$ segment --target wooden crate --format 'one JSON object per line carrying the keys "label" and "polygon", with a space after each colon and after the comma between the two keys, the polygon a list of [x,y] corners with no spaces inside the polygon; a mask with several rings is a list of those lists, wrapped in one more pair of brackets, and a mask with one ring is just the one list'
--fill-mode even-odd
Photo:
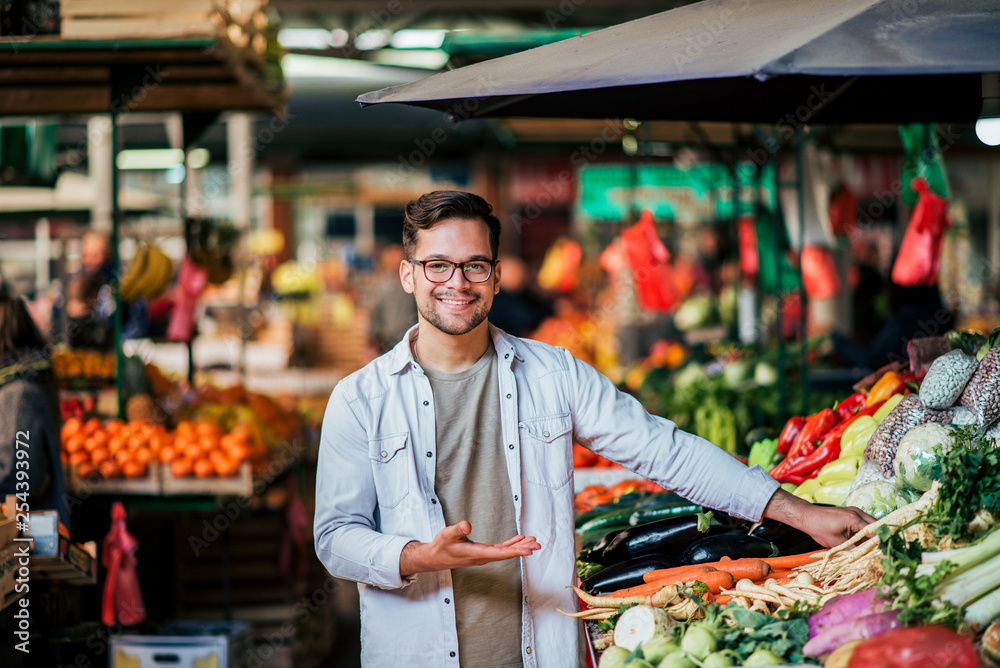
{"label": "wooden crate", "polygon": [[163,495],[200,495],[239,496],[250,497],[253,493],[253,480],[250,462],[243,462],[236,475],[224,477],[213,476],[201,478],[195,476],[175,477],[169,467],[162,467],[161,490]]}
{"label": "wooden crate", "polygon": [[69,483],[70,492],[77,494],[103,494],[126,495],[159,495],[161,491],[161,464],[156,461],[149,461],[147,476],[134,478],[102,478],[96,475],[81,479],[75,467],[69,466],[65,476]]}

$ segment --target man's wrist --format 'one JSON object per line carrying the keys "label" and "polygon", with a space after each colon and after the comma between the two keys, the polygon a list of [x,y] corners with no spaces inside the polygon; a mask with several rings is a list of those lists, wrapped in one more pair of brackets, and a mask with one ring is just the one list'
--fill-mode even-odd
{"label": "man's wrist", "polygon": [[804,517],[812,506],[808,502],[793,495],[779,487],[770,498],[764,509],[762,517],[775,520],[801,530]]}
{"label": "man's wrist", "polygon": [[420,549],[423,544],[418,541],[409,541],[401,550],[399,562],[399,572],[401,578],[406,578],[424,570],[421,566]]}

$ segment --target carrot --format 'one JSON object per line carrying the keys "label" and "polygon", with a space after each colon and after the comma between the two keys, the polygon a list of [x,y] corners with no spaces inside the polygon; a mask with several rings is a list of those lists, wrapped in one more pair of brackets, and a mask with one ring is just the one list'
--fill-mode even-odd
{"label": "carrot", "polygon": [[777,570],[771,572],[765,579],[772,579],[779,580],[787,578],[791,579],[797,575],[797,571],[789,570]]}
{"label": "carrot", "polygon": [[734,578],[732,574],[723,570],[720,570],[699,575],[694,579],[708,586],[710,592],[717,593],[723,589],[731,589],[734,585]]}
{"label": "carrot", "polygon": [[721,605],[725,605],[732,600],[732,596],[723,594],[716,595],[714,600],[717,604]]}
{"label": "carrot", "polygon": [[652,582],[617,590],[604,595],[612,597],[627,597],[649,595],[656,593],[663,587],[674,583],[670,582]]}
{"label": "carrot", "polygon": [[786,555],[777,557],[763,558],[761,560],[767,563],[774,571],[783,570],[789,570],[801,567],[818,561],[822,559],[826,553],[826,550],[816,552],[793,555]]}
{"label": "carrot", "polygon": [[718,570],[730,573],[737,580],[744,579],[757,580],[766,578],[771,572],[771,567],[762,559],[741,558],[727,562],[720,562],[714,565]]}
{"label": "carrot", "polygon": [[643,581],[647,583],[666,580],[673,578],[674,582],[688,581],[685,578],[691,577],[718,569],[708,565],[695,565],[693,566],[682,566],[666,569],[656,569],[648,571],[643,575]]}

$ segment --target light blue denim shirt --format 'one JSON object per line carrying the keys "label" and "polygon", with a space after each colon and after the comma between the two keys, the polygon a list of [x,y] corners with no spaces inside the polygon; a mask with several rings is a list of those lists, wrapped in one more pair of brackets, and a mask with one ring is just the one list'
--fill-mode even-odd
{"label": "light blue denim shirt", "polygon": [[[575,582],[572,443],[577,442],[692,501],[756,521],[778,484],[759,467],[748,468],[708,441],[677,429],[673,422],[648,414],[634,398],[617,390],[608,378],[559,347],[513,337],[491,326],[491,333],[498,356],[502,431],[508,479],[519,533],[536,537],[542,549],[520,560],[523,587],[522,656],[524,667],[567,668],[578,666],[580,622],[557,612],[578,609],[576,597],[568,586]],[[394,349],[341,381],[333,391],[324,417],[318,461],[314,530],[316,554],[332,575],[359,583],[362,627],[362,659],[364,666],[460,666],[451,571],[424,573],[403,580],[399,573],[400,551],[410,540],[429,542],[446,524],[435,491],[435,405],[429,381],[412,355],[408,341],[418,333],[415,326]]]}

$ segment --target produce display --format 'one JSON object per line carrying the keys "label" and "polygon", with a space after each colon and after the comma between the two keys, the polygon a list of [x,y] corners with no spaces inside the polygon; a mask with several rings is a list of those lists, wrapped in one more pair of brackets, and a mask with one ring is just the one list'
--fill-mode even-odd
{"label": "produce display", "polygon": [[55,348],[52,356],[53,372],[59,380],[60,384],[65,387],[86,386],[109,384],[114,381],[116,372],[116,362],[114,353],[83,349],[77,350],[72,350],[64,348]]}
{"label": "produce display", "polygon": [[[877,520],[842,545],[824,550],[803,533],[770,521],[753,527],[719,512],[693,507],[669,493],[622,495],[603,524],[585,526],[603,515],[590,508],[577,525],[582,548],[578,555],[580,612],[564,612],[584,620],[601,668],[752,665],[810,663],[861,668],[879,666],[1000,666],[1000,448],[1000,327],[988,337],[961,332],[911,344],[911,368],[898,363],[856,385],[857,393],[808,415],[792,417],[779,433],[754,440],[750,456],[793,493],[810,501],[832,505],[859,505]],[[668,515],[645,521],[643,513],[653,508]],[[625,516],[637,518],[625,527]]]}

